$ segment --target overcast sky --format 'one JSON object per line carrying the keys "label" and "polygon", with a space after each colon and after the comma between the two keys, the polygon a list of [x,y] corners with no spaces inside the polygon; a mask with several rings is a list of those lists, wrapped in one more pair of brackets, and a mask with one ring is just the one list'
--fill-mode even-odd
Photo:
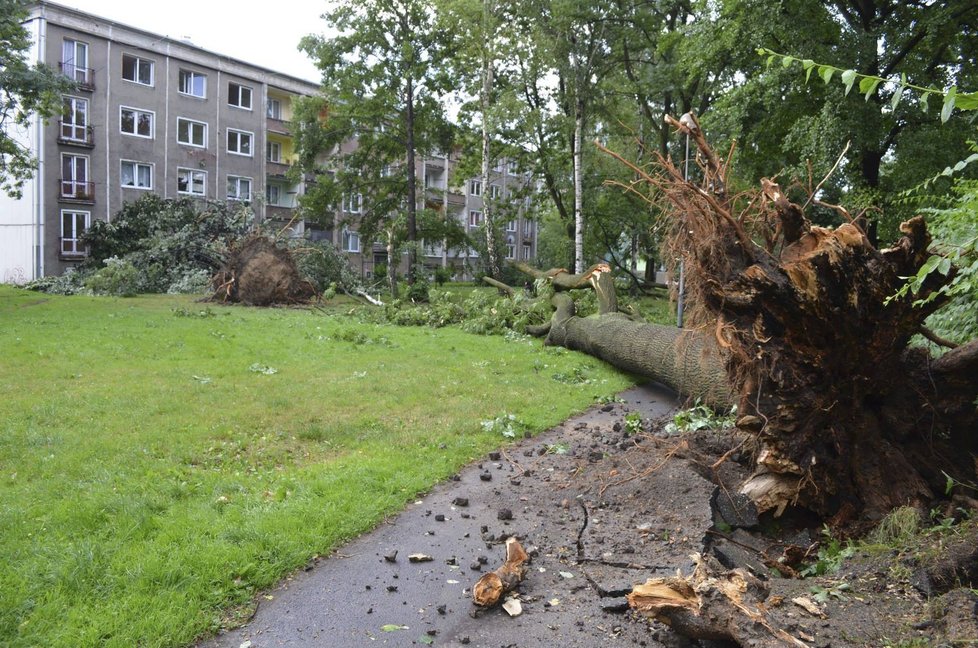
{"label": "overcast sky", "polygon": [[298,41],[307,34],[326,32],[326,23],[321,17],[327,7],[327,0],[281,0],[269,3],[251,3],[239,0],[166,0],[162,2],[141,2],[130,0],[54,0],[59,4],[75,8],[104,18],[177,39],[188,37],[197,46],[280,72],[315,82],[320,81],[320,75],[308,57],[297,49]]}

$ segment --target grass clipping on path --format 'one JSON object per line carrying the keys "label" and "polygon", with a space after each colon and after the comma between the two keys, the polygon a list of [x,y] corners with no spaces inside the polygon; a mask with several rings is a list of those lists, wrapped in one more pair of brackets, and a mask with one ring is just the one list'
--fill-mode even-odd
{"label": "grass clipping on path", "polygon": [[[534,433],[631,384],[628,379],[588,357],[519,338],[476,337],[457,330],[380,326],[306,310],[262,310],[199,304],[184,296],[158,296],[127,299],[46,296],[0,286],[0,387],[4,395],[0,431],[0,573],[4,574],[0,614],[0,644],[15,646],[180,646],[248,613],[254,595],[310,559],[363,532],[468,461],[506,440],[479,423],[512,412]],[[552,377],[585,371],[590,380],[573,386]]]}

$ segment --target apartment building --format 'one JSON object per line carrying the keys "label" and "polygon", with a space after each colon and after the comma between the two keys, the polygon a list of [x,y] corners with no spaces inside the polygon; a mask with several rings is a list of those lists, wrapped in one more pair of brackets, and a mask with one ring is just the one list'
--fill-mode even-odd
{"label": "apartment building", "polygon": [[[168,198],[188,197],[249,203],[258,218],[288,225],[294,235],[329,240],[346,252],[366,277],[388,261],[382,244],[361,245],[356,223],[365,197],[349,196],[337,208],[337,221],[345,225],[324,230],[294,217],[308,177],[295,183],[288,172],[296,154],[290,126],[294,99],[318,92],[317,84],[199,48],[191,43],[151,33],[51,2],[36,1],[25,24],[34,38],[31,59],[51,66],[76,82],[76,90],[63,97],[63,114],[46,122],[36,119],[28,129],[14,134],[38,159],[38,168],[18,200],[0,193],[0,283],[21,283],[47,275],[58,275],[82,261],[88,253],[79,238],[95,219],[109,221],[123,206],[150,191]],[[418,160],[418,178],[424,178],[425,189],[418,201],[457,220],[475,235],[481,224],[486,195],[508,205],[529,178],[507,163],[498,165],[484,196],[480,182],[454,180],[457,153]],[[507,258],[530,260],[536,255],[536,225],[527,217],[526,202],[505,228]],[[428,242],[425,265],[452,267],[459,278],[469,278],[478,258],[472,250],[450,250],[436,241]]]}
{"label": "apartment building", "polygon": [[[457,172],[463,151],[455,150],[450,153],[438,153],[417,159],[416,176],[424,187],[418,193],[419,208],[426,208],[456,222],[472,240],[482,240],[486,202],[493,208],[497,225],[503,224],[501,242],[506,260],[532,261],[537,255],[537,224],[531,201],[533,176],[519,170],[514,160],[498,160],[490,171],[488,188],[482,187],[482,180],[463,177]],[[336,221],[342,225],[334,230],[319,231],[313,228],[307,230],[312,238],[328,238],[349,255],[354,266],[359,268],[363,276],[371,276],[387,266],[386,246],[381,241],[368,246],[361,241],[356,228],[357,215],[369,205],[369,195],[345,196],[337,210]],[[472,247],[448,248],[442,241],[425,239],[422,264],[430,270],[440,267],[449,268],[456,280],[471,280],[483,271],[478,252]],[[400,271],[407,271],[406,257],[400,260]],[[405,172],[402,167],[391,171],[398,173]]]}
{"label": "apartment building", "polygon": [[256,217],[289,221],[304,186],[289,183],[285,175],[294,153],[289,128],[293,98],[317,92],[316,84],[201,49],[193,44],[150,33],[50,2],[36,2],[25,24],[34,38],[32,58],[52,67],[77,82],[76,90],[63,98],[64,114],[45,123],[37,119],[20,137],[38,159],[38,168],[19,201],[0,195],[0,281],[17,283],[45,275],[60,274],[86,257],[79,235],[96,219],[109,220],[124,204],[152,191],[167,198],[188,197],[249,202],[256,208]]}

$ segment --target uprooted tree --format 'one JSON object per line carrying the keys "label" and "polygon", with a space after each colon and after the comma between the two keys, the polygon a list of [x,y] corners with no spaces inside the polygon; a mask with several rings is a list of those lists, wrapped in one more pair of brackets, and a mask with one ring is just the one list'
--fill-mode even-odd
{"label": "uprooted tree", "polygon": [[778,184],[765,179],[760,190],[732,196],[727,193],[727,164],[709,147],[695,119],[684,125],[669,118],[670,123],[696,142],[703,183],[688,182],[670,161],[660,157],[655,175],[620,158],[648,188],[652,186],[669,207],[673,221],[672,247],[685,264],[692,325],[682,330],[636,321],[618,311],[608,267],[599,265],[578,276],[562,271],[535,274],[549,279],[556,290],[592,285],[598,293],[600,312],[596,318],[575,317],[573,302],[562,292],[555,293],[553,320],[531,332],[547,336],[547,342],[591,353],[619,367],[656,380],[717,407],[738,405],[738,426],[755,440],[753,473],[740,487],[763,511],[781,512],[788,506],[801,506],[840,523],[857,518],[874,519],[900,504],[925,504],[944,489],[948,479],[974,484],[978,467],[978,339],[936,357],[909,342],[917,333],[933,336],[923,326],[925,318],[945,303],[938,289],[954,277],[955,269],[928,275],[916,295],[895,296],[907,276],[915,276],[931,255],[926,224],[921,216],[902,224],[903,237],[889,248],[877,249],[867,238],[862,221],[837,208],[850,221],[834,229],[811,225],[802,206],[790,201]]}

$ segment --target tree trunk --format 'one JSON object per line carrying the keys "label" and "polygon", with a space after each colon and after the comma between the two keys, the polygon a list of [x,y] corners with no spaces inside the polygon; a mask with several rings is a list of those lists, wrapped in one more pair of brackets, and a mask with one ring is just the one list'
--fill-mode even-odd
{"label": "tree trunk", "polygon": [[574,192],[574,248],[575,272],[579,273],[584,271],[584,225],[583,202],[583,181],[582,176],[583,154],[582,146],[584,123],[583,106],[581,101],[577,98],[575,105],[574,145],[573,160]]}
{"label": "tree trunk", "polygon": [[409,74],[406,80],[406,151],[408,176],[407,197],[407,222],[408,264],[407,281],[410,286],[414,284],[417,259],[417,250],[415,244],[417,240],[417,177],[416,160],[414,87],[412,78]]}
{"label": "tree trunk", "polygon": [[[491,136],[489,124],[490,116],[490,104],[493,79],[493,61],[487,45],[483,48],[481,75],[480,96],[480,107],[482,114],[482,126],[481,130],[482,140],[481,178],[482,186],[483,208],[487,261],[487,269],[491,277],[498,280],[501,276],[498,245],[496,239],[495,217],[493,200],[490,190],[490,171],[491,151],[490,146]],[[483,1],[483,24],[488,26],[489,10],[488,0]]]}

